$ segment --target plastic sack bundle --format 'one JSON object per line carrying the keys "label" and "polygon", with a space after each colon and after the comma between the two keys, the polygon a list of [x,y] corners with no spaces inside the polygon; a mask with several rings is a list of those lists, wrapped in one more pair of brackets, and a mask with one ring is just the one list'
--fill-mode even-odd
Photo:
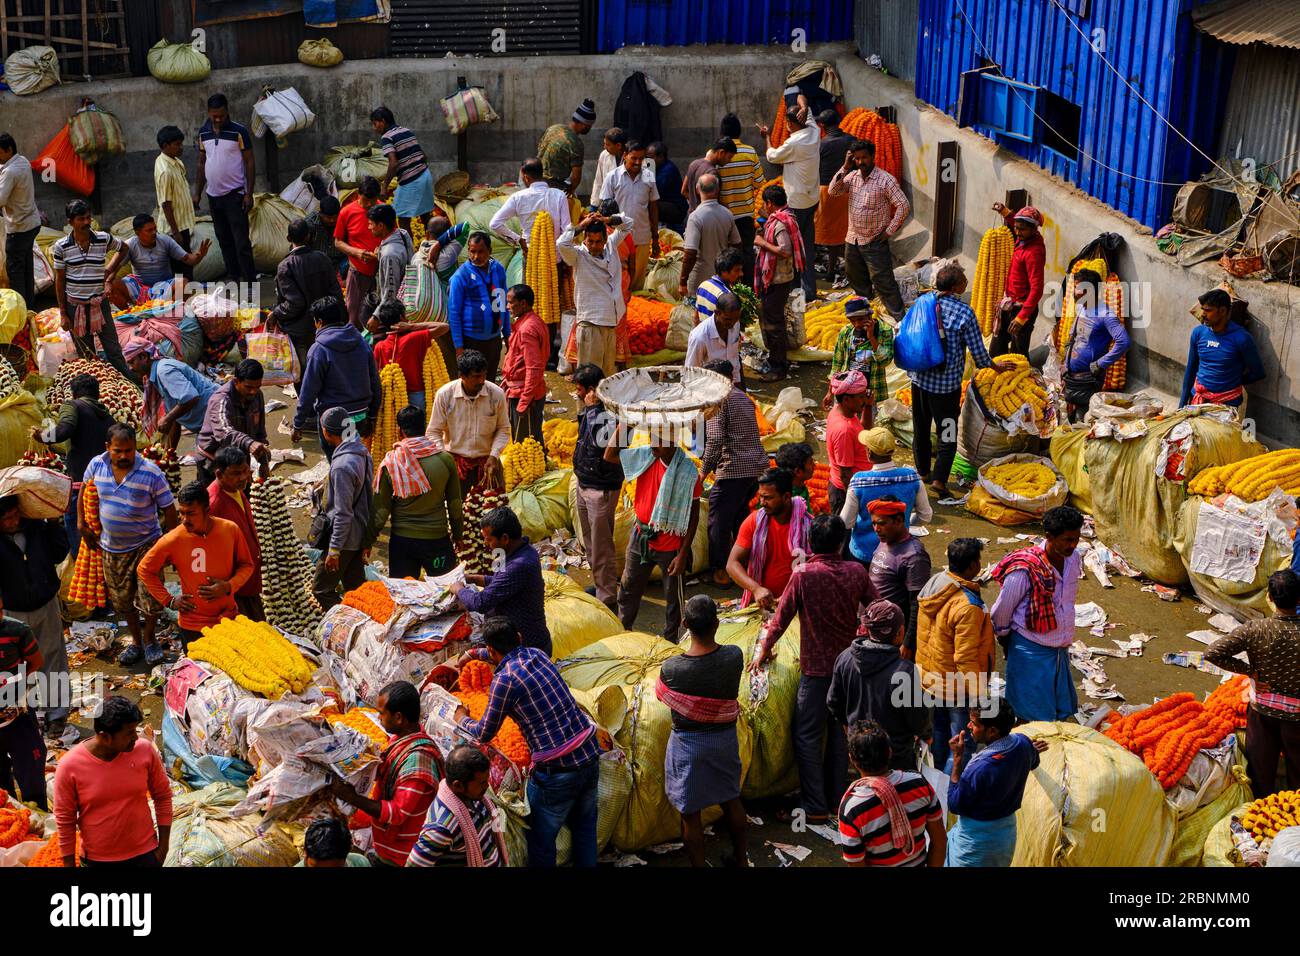
{"label": "plastic sack bundle", "polygon": [[1017,728],[1017,732],[1049,742],[1038,768],[1030,774],[1016,819],[1018,834],[1012,866],[1065,867],[1130,866],[1163,866],[1173,842],[1175,830],[1174,814],[1165,801],[1165,792],[1141,759],[1096,731],[1068,722],[1033,722]]}
{"label": "plastic sack bundle", "polygon": [[944,345],[937,307],[937,294],[927,293],[917,298],[904,315],[894,339],[894,364],[907,371],[922,371],[935,367],[944,361]]}
{"label": "plastic sack bundle", "polygon": [[573,469],[561,469],[548,472],[529,485],[516,487],[508,493],[509,506],[519,518],[524,534],[534,542],[540,542],[550,537],[555,530],[572,530],[574,520],[568,493]]}
{"label": "plastic sack bundle", "polygon": [[567,575],[543,570],[545,612],[547,625],[552,637],[552,657],[558,660],[569,656],[591,644],[623,632],[621,622],[599,599],[589,594]]}
{"label": "plastic sack bundle", "polygon": [[400,289],[399,295],[404,306],[406,320],[412,322],[440,322],[446,320],[446,291],[435,270],[427,264],[426,254],[431,243],[422,244],[407,266]]}
{"label": "plastic sack bundle", "polygon": [[806,428],[798,416],[801,408],[812,404],[797,387],[786,387],[779,393],[777,401],[771,405],[761,408],[762,413],[775,430],[768,434],[761,436],[761,443],[766,452],[775,453],[783,444],[804,442],[806,438]]}
{"label": "plastic sack bundle", "polygon": [[[665,337],[665,347],[674,351],[686,351],[690,334],[695,324],[696,311],[694,301],[688,299],[675,306],[670,315],[668,330]],[[650,288],[648,279],[645,287]],[[674,296],[676,291],[674,286]]]}
{"label": "plastic sack bundle", "polygon": [[1246,797],[1241,803],[1222,815],[1210,828],[1205,838],[1198,864],[1203,867],[1240,867],[1244,865],[1232,837],[1231,822],[1233,818],[1241,819],[1253,801]]}
{"label": "plastic sack bundle", "polygon": [[173,799],[173,820],[169,848],[164,867],[293,867],[300,858],[289,830],[277,823],[264,824],[259,813],[236,817],[231,812],[245,795],[245,790],[228,783],[216,783]]}
{"label": "plastic sack bundle", "polygon": [[[519,250],[489,229],[490,220],[500,208],[512,190],[503,190],[481,198],[469,198],[461,201],[455,207],[455,221],[457,225],[464,223],[468,224],[468,232],[482,231],[491,236],[492,257],[498,261],[504,268],[508,268]],[[462,247],[457,260],[462,264],[468,260],[468,241]],[[517,217],[513,217],[505,224],[517,232],[522,230]],[[525,264],[521,262],[519,268],[523,268]]]}
{"label": "plastic sack bundle", "polygon": [[69,135],[74,151],[87,164],[94,165],[107,157],[125,154],[125,145],[121,125],[112,113],[99,107],[87,97],[82,107],[69,118]]}
{"label": "plastic sack bundle", "polygon": [[259,272],[274,274],[280,262],[290,251],[291,245],[287,237],[287,228],[290,222],[302,216],[302,211],[292,203],[275,194],[259,193],[254,196],[253,205],[249,213],[249,232],[255,265]]}
{"label": "plastic sack bundle", "polygon": [[40,45],[27,47],[10,54],[4,62],[4,81],[15,95],[32,95],[60,83],[59,63],[56,51],[52,47]]}
{"label": "plastic sack bundle", "polygon": [[284,386],[295,383],[301,373],[296,354],[289,336],[281,332],[251,332],[246,335],[248,350],[248,358],[257,360],[262,364],[264,371],[263,384]]}
{"label": "plastic sack bundle", "polygon": [[[625,812],[633,787],[633,775],[627,755],[613,743],[613,737],[622,727],[627,715],[627,701],[619,688],[608,686],[597,692],[572,691],[576,702],[596,723],[602,748],[611,747],[601,753],[597,789],[597,851],[604,849],[613,837],[614,830]],[[566,824],[556,836],[557,865],[564,866],[571,862],[571,833]]]}
{"label": "plastic sack bundle", "polygon": [[[53,170],[56,182],[65,188],[86,197],[94,191],[95,173],[77,154],[73,147],[68,123],[62,128],[40,152],[31,163],[34,175],[38,175],[48,168]],[[52,283],[52,271],[47,260],[44,265]],[[57,233],[53,238],[57,240],[63,234]],[[41,291],[43,287],[38,283],[37,290]],[[38,281],[40,276],[38,263]]]}
{"label": "plastic sack bundle", "polygon": [[[628,703],[627,717],[613,740],[627,754],[632,774],[632,787],[625,812],[613,830],[612,844],[625,853],[679,837],[681,816],[669,802],[665,792],[664,766],[671,721],[671,711],[654,696],[661,662],[682,652],[679,647],[645,633],[629,632],[600,641],[556,663],[567,684],[576,690],[596,691],[610,685],[620,688]],[[743,720],[737,723],[743,781],[752,753],[752,738],[747,724]],[[719,809],[712,808],[703,814],[706,824],[719,817]]]}
{"label": "plastic sack bundle", "polygon": [[439,101],[439,106],[450,132],[455,135],[461,133],[473,125],[496,122],[499,118],[479,86],[457,91]]}
{"label": "plastic sack bundle", "polygon": [[323,38],[304,40],[299,46],[297,52],[298,60],[306,65],[323,68],[332,67],[343,61],[345,55],[329,39]]}
{"label": "plastic sack bundle", "polygon": [[1215,508],[1210,502],[1197,496],[1188,496],[1182,505],[1172,542],[1185,567],[1187,575],[1198,598],[1208,606],[1242,620],[1266,617],[1272,613],[1267,594],[1267,581],[1272,573],[1290,568],[1292,559],[1291,541],[1281,542],[1272,534],[1265,534],[1262,552],[1249,581],[1241,581],[1198,573],[1191,569],[1201,515],[1205,510]]}
{"label": "plastic sack bundle", "polygon": [[371,141],[362,146],[348,145],[334,147],[327,151],[321,163],[334,175],[336,183],[340,188],[356,188],[364,177],[372,176],[377,179],[385,175],[387,168],[387,160],[379,146]]}
{"label": "plastic sack bundle", "polygon": [[[784,795],[798,788],[798,774],[794,759],[792,728],[800,676],[799,655],[799,625],[797,620],[787,629],[762,675],[752,676],[746,671],[742,676],[739,698],[742,710],[742,721],[749,726],[753,740],[753,756],[742,786],[742,798],[755,799]],[[753,659],[756,643],[761,633],[762,617],[755,606],[750,606],[745,621],[721,624],[716,637],[717,643],[737,645],[744,651],[746,664]]]}
{"label": "plastic sack bundle", "polygon": [[[671,252],[664,251],[660,258],[649,260],[642,290],[666,302],[679,303],[678,289],[682,263],[685,253],[679,249]],[[668,345],[671,349],[684,351],[686,347],[684,337],[680,346]],[[689,336],[689,326],[685,332]]]}
{"label": "plastic sack bundle", "polygon": [[21,455],[27,451],[30,443],[30,432],[33,427],[41,424],[45,410],[42,402],[25,389],[18,388],[0,397],[0,468],[15,465]]}
{"label": "plastic sack bundle", "polygon": [[215,783],[229,783],[242,787],[246,785],[254,770],[250,765],[234,757],[205,754],[196,755],[190,747],[175,715],[169,709],[165,709],[162,725],[161,748],[163,762],[171,777],[182,779],[189,787],[200,788]]}
{"label": "plastic sack bundle", "polygon": [[277,138],[308,128],[314,123],[315,115],[295,88],[291,87],[276,91],[267,87],[253,106],[252,133],[256,136],[263,136],[267,128]]}
{"label": "plastic sack bundle", "polygon": [[150,49],[146,58],[148,70],[153,77],[163,82],[180,84],[197,82],[208,77],[211,71],[211,62],[205,54],[197,49],[190,43],[169,43],[164,37]]}
{"label": "plastic sack bundle", "polygon": [[[1014,454],[989,461],[978,469],[977,482],[966,503],[966,509],[1000,526],[1012,526],[1039,519],[1051,508],[1064,504],[1070,491],[1065,479],[1049,459],[1032,455]],[[1002,486],[988,474],[990,469],[1001,465],[1036,464],[1049,469],[1056,478],[1055,484],[1041,494],[1028,496]]]}
{"label": "plastic sack bundle", "polygon": [[19,510],[22,517],[33,519],[61,519],[68,509],[71,493],[72,479],[64,473],[37,466],[11,466],[0,468],[0,498],[17,495],[19,500]]}
{"label": "plastic sack bundle", "polygon": [[1252,796],[1245,768],[1240,764],[1232,764],[1227,784],[1214,799],[1178,819],[1173,843],[1165,866],[1201,866],[1210,841],[1210,835],[1220,822],[1234,813],[1241,812],[1238,808],[1251,802]]}

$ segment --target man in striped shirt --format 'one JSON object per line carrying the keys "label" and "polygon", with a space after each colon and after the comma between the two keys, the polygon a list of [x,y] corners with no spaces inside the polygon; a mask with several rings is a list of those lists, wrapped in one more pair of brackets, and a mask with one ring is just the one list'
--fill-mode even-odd
{"label": "man in striped shirt", "polygon": [[734,285],[741,280],[744,270],[744,251],[734,247],[728,247],[720,252],[714,261],[715,271],[713,276],[699,284],[696,290],[696,309],[695,326],[715,315],[720,297],[731,292]]}
{"label": "man in striped shirt", "polygon": [[62,328],[70,333],[79,355],[93,355],[96,335],[108,362],[129,379],[133,377],[125,361],[113,318],[109,298],[110,284],[106,271],[107,261],[122,248],[122,243],[110,233],[92,230],[90,206],[85,200],[75,199],[67,203],[66,216],[72,231],[51,246],[56,301],[60,309]]}
{"label": "man in striped shirt", "polygon": [[207,195],[217,238],[227,275],[248,283],[256,281],[257,274],[249,232],[249,213],[252,209],[255,168],[251,134],[247,127],[233,121],[229,115],[227,97],[217,92],[207,99],[207,119],[198,132],[199,163],[192,197],[194,208],[198,209],[203,193]]}
{"label": "man in striped shirt", "polygon": [[718,170],[721,186],[719,201],[732,211],[740,235],[744,282],[753,287],[753,242],[755,235],[755,215],[761,203],[760,196],[764,181],[763,169],[756,150],[740,140],[742,128],[739,118],[733,113],[728,113],[721,119],[720,134],[731,139],[737,148],[733,158]]}
{"label": "man in striped shirt", "polygon": [[434,799],[443,772],[442,757],[435,742],[422,731],[419,718],[419,693],[410,682],[398,681],[385,686],[378,695],[376,706],[384,730],[391,735],[389,744],[382,753],[372,796],[363,796],[351,785],[341,779],[333,779],[327,790],[331,795],[365,813],[372,821],[373,845],[369,855],[373,865],[404,867],[417,841],[427,812]]}
{"label": "man in striped shirt", "polygon": [[[493,804],[486,797],[489,784],[490,763],[486,755],[473,746],[462,745],[451,750],[446,761],[446,775],[431,806],[417,841],[405,864],[410,867],[455,866],[494,867],[506,865],[502,836],[496,824]],[[467,824],[474,832],[466,834]]]}
{"label": "man in striped shirt", "polygon": [[888,734],[878,723],[859,720],[849,731],[848,743],[850,759],[861,777],[848,788],[840,804],[838,818],[843,859],[850,866],[916,867],[923,866],[938,868],[944,865],[947,841],[943,809],[932,786],[918,773],[889,769],[891,751]]}
{"label": "man in striped shirt", "polygon": [[78,523],[85,546],[102,553],[106,589],[115,609],[125,617],[133,642],[117,659],[124,668],[135,665],[143,658],[151,668],[163,661],[162,649],[153,638],[161,605],[139,581],[136,568],[164,531],[173,529],[179,521],[174,498],[164,475],[157,465],[137,453],[135,431],[129,426],[117,422],[108,428],[106,451],[89,462],[84,478],[85,485],[94,483],[99,503],[100,534],[95,536],[83,516]]}
{"label": "man in striped shirt", "polygon": [[429,217],[435,206],[432,178],[424,151],[412,131],[396,124],[394,115],[388,107],[380,106],[370,113],[371,126],[379,137],[382,151],[387,158],[387,170],[380,179],[383,190],[387,192],[393,180],[397,179],[397,186],[392,199],[392,204],[397,214],[400,228],[409,233],[412,218],[418,218],[427,231]]}

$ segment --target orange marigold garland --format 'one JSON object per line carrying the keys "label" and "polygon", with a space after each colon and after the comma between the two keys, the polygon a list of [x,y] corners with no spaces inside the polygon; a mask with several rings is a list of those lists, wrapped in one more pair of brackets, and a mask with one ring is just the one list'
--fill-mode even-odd
{"label": "orange marigold garland", "polygon": [[1241,697],[1245,685],[1234,680],[1223,685],[1202,704],[1190,692],[1180,692],[1157,702],[1148,708],[1112,720],[1104,731],[1105,735],[1141,758],[1165,790],[1173,788],[1186,773],[1199,750],[1216,746],[1238,727],[1245,714],[1239,717],[1233,699]]}
{"label": "orange marigold garland", "polygon": [[626,310],[626,322],[631,352],[635,355],[649,355],[664,349],[669,320],[674,307],[671,303],[662,302],[642,296],[634,295],[629,300]]}
{"label": "orange marigold garland", "polygon": [[[481,661],[469,661],[462,667],[459,678],[459,688],[454,695],[464,703],[473,719],[480,720],[486,711],[493,671],[491,665]],[[531,763],[531,752],[517,724],[510,718],[505,718],[490,744],[519,766],[526,767]]]}
{"label": "orange marigold garland", "polygon": [[[60,868],[64,867],[63,857],[59,837],[57,833],[47,840],[35,856],[30,859],[26,865],[30,868]],[[81,858],[81,841],[78,833],[76,845],[75,858]]]}
{"label": "orange marigold garland", "polygon": [[[78,551],[73,573],[73,579],[68,591],[68,599],[92,609],[107,606],[107,597],[101,550],[83,545]],[[82,487],[78,500],[78,506],[87,525],[97,538],[101,531],[97,488],[94,482],[86,482]]]}
{"label": "orange marigold garland", "polygon": [[346,593],[343,598],[343,603],[363,611],[380,624],[387,623],[391,618],[396,608],[395,603],[384,585],[377,581],[367,581],[358,588]]}
{"label": "orange marigold garland", "polygon": [[31,811],[24,807],[12,807],[7,805],[10,795],[0,788],[0,849],[6,849],[12,847],[25,840],[30,830]]}

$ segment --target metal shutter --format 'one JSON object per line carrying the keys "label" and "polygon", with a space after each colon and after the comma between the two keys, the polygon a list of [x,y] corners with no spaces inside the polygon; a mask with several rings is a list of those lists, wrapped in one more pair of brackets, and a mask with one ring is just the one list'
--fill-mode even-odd
{"label": "metal shutter", "polygon": [[[506,56],[581,53],[582,47],[584,0],[535,0],[531,2],[504,2],[497,0],[393,0],[390,30],[390,51],[392,56],[442,57],[449,53]],[[505,51],[493,51],[493,30],[504,29]]]}

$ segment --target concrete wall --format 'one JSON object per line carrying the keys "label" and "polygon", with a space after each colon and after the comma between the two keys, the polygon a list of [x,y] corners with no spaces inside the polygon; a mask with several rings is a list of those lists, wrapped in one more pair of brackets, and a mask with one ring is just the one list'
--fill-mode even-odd
{"label": "concrete wall", "polygon": [[[149,78],[66,84],[28,98],[0,92],[0,129],[11,130],[24,154],[34,157],[77,107],[82,96],[90,96],[120,119],[129,152],[99,167],[104,223],[153,208],[152,169],[158,128],[170,124],[179,126],[191,142],[206,115],[205,101],[210,92],[225,91],[237,121],[249,123],[252,105],[265,85],[296,88],[318,116],[313,128],[292,135],[278,155],[282,186],[335,145],[361,143],[375,139],[368,120],[370,110],[381,103],[390,107],[400,122],[413,128],[432,161],[435,178],[456,168],[456,140],[448,131],[436,101],[454,90],[457,76],[482,87],[502,119],[494,124],[472,128],[468,133],[469,171],[476,182],[514,181],[520,161],[533,153],[542,131],[553,122],[566,122],[585,96],[596,101],[597,124],[586,138],[587,186],[601,148],[600,131],[613,124],[614,102],[627,75],[641,69],[672,93],[675,102],[661,113],[670,156],[683,168],[716,137],[718,120],[732,110],[746,123],[746,140],[755,142],[754,122],[770,123],[787,70],[799,59],[786,48],[695,47],[678,49],[626,48],[613,55],[523,58],[508,61],[470,57],[349,61],[326,71],[294,63],[254,70],[217,70],[206,82],[175,87]],[[37,198],[53,225],[62,226],[62,206],[71,195],[56,186],[40,184]],[[258,191],[265,190],[263,143],[257,143]],[[195,151],[187,148],[185,158],[193,176]],[[842,45],[811,56],[844,52]]]}
{"label": "concrete wall", "polygon": [[[960,150],[955,248],[938,254],[958,256],[966,263],[970,277],[983,232],[1000,221],[990,207],[1010,190],[1024,188],[1044,215],[1048,282],[1061,282],[1070,259],[1087,243],[1106,231],[1121,234],[1126,243],[1118,271],[1123,281],[1148,283],[1150,307],[1145,323],[1135,322],[1129,365],[1130,390],[1141,384],[1176,397],[1180,390],[1190,334],[1196,322],[1189,313],[1198,295],[1228,277],[1214,262],[1184,269],[1156,248],[1150,230],[970,130],[959,128],[951,118],[914,97],[911,84],[882,75],[848,52],[836,59],[849,105],[896,106],[905,156],[905,189],[913,202],[914,220],[900,251],[908,257],[931,254],[928,232],[933,222],[938,142],[957,141]],[[1263,438],[1295,446],[1300,438],[1300,348],[1294,340],[1292,321],[1300,302],[1300,290],[1288,284],[1233,280],[1237,295],[1249,301],[1253,324],[1251,330],[1264,360],[1267,378],[1249,389],[1248,413]],[[1037,344],[1047,333],[1050,320],[1040,314],[1033,339]]]}

